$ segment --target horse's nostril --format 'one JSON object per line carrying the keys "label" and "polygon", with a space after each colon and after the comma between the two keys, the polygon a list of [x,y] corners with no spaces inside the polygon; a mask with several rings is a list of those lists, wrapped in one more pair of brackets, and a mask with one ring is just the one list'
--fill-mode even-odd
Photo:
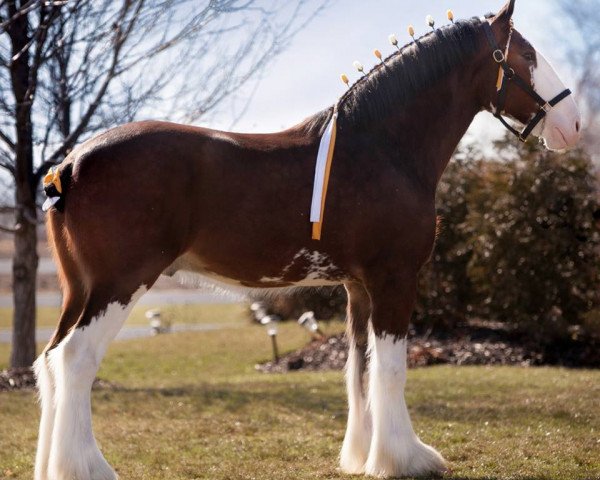
{"label": "horse's nostril", "polygon": [[576,132],[579,132],[580,130],[580,121],[576,121],[575,128],[576,128]]}

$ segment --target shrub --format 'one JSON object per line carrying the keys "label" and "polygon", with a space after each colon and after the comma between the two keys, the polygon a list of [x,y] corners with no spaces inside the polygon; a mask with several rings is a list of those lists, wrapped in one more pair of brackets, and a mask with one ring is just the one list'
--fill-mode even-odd
{"label": "shrub", "polygon": [[[551,153],[532,143],[517,146],[511,138],[497,143],[496,155],[491,157],[471,148],[457,152],[445,173],[438,189],[437,206],[439,217],[437,242],[430,262],[420,275],[420,291],[414,321],[419,327],[449,329],[470,316],[504,322],[544,345],[566,336],[600,336],[600,211],[596,181],[590,157],[580,150],[561,155]],[[302,310],[318,310],[321,305],[328,312],[343,313],[345,301],[343,289],[308,289],[286,299],[280,298],[269,302],[272,308],[283,313],[283,317],[297,317]]]}
{"label": "shrub", "polygon": [[469,211],[466,222],[469,226],[464,233],[472,245],[472,254],[467,269],[467,274],[472,283],[480,315],[516,325],[521,330],[542,341],[549,341],[567,334],[570,326],[582,324],[586,314],[599,305],[598,289],[600,277],[600,237],[594,215],[598,209],[597,192],[590,159],[582,151],[574,151],[565,155],[551,154],[529,144],[522,146],[502,149],[505,158],[478,163],[478,178],[468,197]]}

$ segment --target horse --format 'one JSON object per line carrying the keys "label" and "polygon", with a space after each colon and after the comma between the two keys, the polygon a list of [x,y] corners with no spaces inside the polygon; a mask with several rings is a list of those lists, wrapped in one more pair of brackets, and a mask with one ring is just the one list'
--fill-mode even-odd
{"label": "horse", "polygon": [[[406,379],[407,331],[416,296],[417,273],[430,257],[436,235],[435,187],[454,151],[478,111],[490,111],[523,140],[531,133],[541,138],[549,150],[564,150],[577,144],[581,125],[578,107],[551,66],[512,25],[515,0],[511,0],[495,15],[458,21],[434,30],[395,52],[351,86],[335,105],[282,132],[267,134],[241,134],[155,121],[130,123],[105,132],[79,146],[56,168],[46,192],[56,198],[47,214],[48,233],[62,282],[63,302],[56,332],[34,365],[40,397],[41,415],[35,470],[35,480],[116,479],[116,474],[97,447],[91,424],[91,386],[104,353],[138,299],[163,274],[186,272],[242,288],[266,289],[343,284],[348,294],[347,333],[350,345],[346,371],[348,419],[339,461],[343,472],[381,477],[416,476],[445,472],[446,462],[437,450],[421,441],[413,429],[404,397]],[[317,152],[322,134],[335,114],[337,118],[337,135],[320,240],[312,239],[309,217]]]}

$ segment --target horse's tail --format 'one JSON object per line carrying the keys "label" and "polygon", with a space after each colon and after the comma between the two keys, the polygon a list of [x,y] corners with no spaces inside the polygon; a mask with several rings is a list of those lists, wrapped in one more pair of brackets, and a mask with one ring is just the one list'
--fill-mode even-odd
{"label": "horse's tail", "polygon": [[44,185],[44,190],[49,199],[59,198],[56,202],[49,207],[46,216],[46,226],[48,242],[57,267],[57,273],[63,297],[62,302],[61,316],[54,334],[45,350],[47,352],[57,346],[75,324],[81,312],[85,298],[84,273],[77,259],[77,251],[74,244],[72,234],[66,226],[64,210],[66,198],[71,180],[72,163],[59,165],[53,174],[58,175],[60,179],[60,192],[55,185]]}
{"label": "horse's tail", "polygon": [[44,211],[50,210],[51,208],[63,213],[65,206],[65,198],[71,182],[72,170],[72,162],[64,162],[59,165],[51,168],[45,176],[43,182],[43,189],[47,198],[43,207]]}

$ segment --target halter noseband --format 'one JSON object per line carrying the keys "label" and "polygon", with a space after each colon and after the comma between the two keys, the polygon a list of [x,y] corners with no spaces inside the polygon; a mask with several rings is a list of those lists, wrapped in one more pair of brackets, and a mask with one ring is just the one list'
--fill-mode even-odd
{"label": "halter noseband", "polygon": [[[498,101],[494,115],[508,130],[519,138],[524,143],[534,129],[553,107],[571,94],[570,90],[566,89],[551,100],[546,102],[531,86],[508,65],[507,61],[513,30],[512,23],[505,51],[503,53],[496,40],[494,34],[489,22],[483,22],[486,35],[493,52],[492,56],[495,62],[499,64],[499,74],[497,87],[498,95]],[[508,82],[503,80],[512,81],[532,98],[540,107],[538,111],[521,132],[510,125],[502,116],[505,106]]]}

